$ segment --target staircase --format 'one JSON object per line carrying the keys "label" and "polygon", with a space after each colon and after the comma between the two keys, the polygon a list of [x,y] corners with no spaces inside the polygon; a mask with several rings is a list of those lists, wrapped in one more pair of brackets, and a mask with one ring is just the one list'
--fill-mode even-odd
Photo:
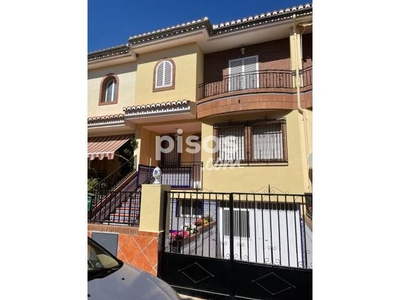
{"label": "staircase", "polygon": [[141,192],[141,188],[133,192],[120,192],[121,196],[125,196],[123,200],[120,202],[120,206],[114,212],[109,215],[108,219],[103,221],[103,224],[123,224],[127,223],[131,225],[139,225],[140,209]]}
{"label": "staircase", "polygon": [[141,185],[150,181],[152,177],[149,177],[152,171],[152,167],[140,165],[137,171],[129,174],[106,193],[101,193],[101,198],[97,200],[91,211],[90,217],[87,221],[97,223],[117,225],[139,226],[141,194]]}

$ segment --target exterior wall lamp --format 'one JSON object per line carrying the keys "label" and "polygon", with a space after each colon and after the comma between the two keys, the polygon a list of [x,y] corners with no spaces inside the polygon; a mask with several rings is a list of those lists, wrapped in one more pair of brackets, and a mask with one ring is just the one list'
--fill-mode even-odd
{"label": "exterior wall lamp", "polygon": [[244,55],[246,50],[245,46],[244,48],[243,46],[240,50],[242,55]]}

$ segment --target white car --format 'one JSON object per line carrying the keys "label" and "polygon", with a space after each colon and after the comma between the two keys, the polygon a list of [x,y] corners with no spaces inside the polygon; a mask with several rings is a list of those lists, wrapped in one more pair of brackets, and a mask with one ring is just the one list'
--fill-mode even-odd
{"label": "white car", "polygon": [[88,238],[88,300],[142,300],[146,299],[157,300],[166,300],[170,299],[175,300],[181,299],[174,289],[161,279],[127,264],[118,259],[91,238]]}

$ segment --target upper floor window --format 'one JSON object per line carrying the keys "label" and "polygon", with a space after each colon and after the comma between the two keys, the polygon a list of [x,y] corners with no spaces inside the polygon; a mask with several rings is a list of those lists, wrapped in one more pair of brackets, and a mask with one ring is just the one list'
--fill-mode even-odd
{"label": "upper floor window", "polygon": [[214,161],[224,163],[251,162],[287,162],[286,129],[286,123],[284,119],[258,122],[249,122],[234,124],[227,124],[219,125],[214,127],[214,134],[217,139],[217,150],[214,154]]}
{"label": "upper floor window", "polygon": [[100,104],[113,104],[117,102],[118,90],[118,77],[114,75],[108,75],[103,81],[101,86],[100,99]]}
{"label": "upper floor window", "polygon": [[241,90],[246,89],[258,88],[258,73],[257,75],[258,67],[258,56],[253,56],[232,60],[229,61],[229,91]]}
{"label": "upper floor window", "polygon": [[174,89],[174,84],[175,84],[174,80],[175,74],[175,66],[173,61],[168,59],[169,60],[165,60],[161,61],[156,65],[154,75],[154,91],[163,90]]}

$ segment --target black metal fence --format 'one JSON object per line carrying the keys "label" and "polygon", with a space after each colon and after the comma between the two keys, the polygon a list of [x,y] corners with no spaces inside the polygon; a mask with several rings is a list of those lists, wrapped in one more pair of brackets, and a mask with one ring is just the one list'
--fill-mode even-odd
{"label": "black metal fence", "polygon": [[225,193],[199,192],[165,192],[170,201],[170,206],[166,213],[166,220],[165,252],[237,261],[307,269],[312,269],[312,231],[306,224],[307,212],[312,195],[308,195],[300,194]]}

